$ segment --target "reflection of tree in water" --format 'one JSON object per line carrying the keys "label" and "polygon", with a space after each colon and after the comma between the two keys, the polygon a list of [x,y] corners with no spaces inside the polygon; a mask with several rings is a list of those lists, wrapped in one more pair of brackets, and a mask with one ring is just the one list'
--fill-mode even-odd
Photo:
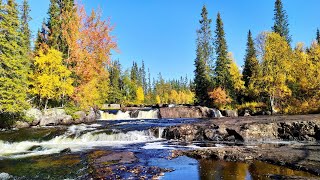
{"label": "reflection of tree in water", "polygon": [[200,179],[205,180],[219,179],[230,180],[245,180],[248,174],[248,167],[249,165],[244,163],[226,162],[221,161],[205,160],[200,160],[199,165],[200,163],[199,171],[200,175]]}
{"label": "reflection of tree in water", "polygon": [[314,176],[306,172],[301,171],[297,171],[287,168],[257,161],[255,161],[250,164],[235,162],[229,162],[210,160],[204,160],[199,160],[199,173],[200,179],[205,180],[217,180],[221,179],[226,180],[252,180],[250,179],[257,180],[255,179],[264,180],[268,180],[271,178],[267,175],[273,175],[294,176],[311,177]]}
{"label": "reflection of tree in water", "polygon": [[259,179],[264,180],[264,179],[268,180],[271,179],[266,176],[270,175],[274,175],[293,176],[310,177],[314,177],[311,174],[306,172],[293,170],[288,168],[283,167],[270,164],[261,162],[259,161],[254,161],[249,167],[249,171],[252,177],[252,179]]}

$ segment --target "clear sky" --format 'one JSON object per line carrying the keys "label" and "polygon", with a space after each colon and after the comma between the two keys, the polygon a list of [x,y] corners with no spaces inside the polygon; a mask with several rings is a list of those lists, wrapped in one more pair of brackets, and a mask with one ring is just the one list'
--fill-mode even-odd
{"label": "clear sky", "polygon": [[[199,22],[202,5],[206,4],[209,13],[209,17],[213,20],[212,29],[214,31],[217,12],[220,11],[224,24],[228,46],[228,50],[233,53],[238,65],[242,67],[245,52],[247,33],[250,28],[255,38],[260,32],[270,30],[273,24],[273,16],[274,0],[82,0],[87,10],[101,8],[104,18],[110,17],[112,24],[116,26],[113,35],[116,36],[121,53],[114,55],[113,59],[119,59],[124,68],[129,68],[134,60],[140,63],[144,59],[146,66],[151,69],[152,76],[156,76],[159,71],[167,79],[188,75],[189,78],[193,77],[195,53],[195,47],[196,31],[199,27]],[[290,30],[293,40],[292,46],[299,42],[304,42],[307,46],[315,39],[316,29],[320,27],[319,0],[283,0],[284,6],[289,16]],[[47,17],[47,12],[49,4],[49,0],[29,0],[31,8],[31,15],[33,19],[30,24],[34,34],[41,25],[42,20]]]}

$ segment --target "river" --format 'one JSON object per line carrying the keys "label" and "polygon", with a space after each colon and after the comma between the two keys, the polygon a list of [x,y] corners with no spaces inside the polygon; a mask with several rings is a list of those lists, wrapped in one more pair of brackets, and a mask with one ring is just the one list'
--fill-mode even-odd
{"label": "river", "polygon": [[[304,172],[292,170],[284,167],[276,166],[261,162],[255,161],[249,164],[236,162],[229,162],[209,160],[198,160],[183,156],[174,159],[169,158],[172,151],[179,149],[184,150],[202,148],[218,148],[225,144],[214,144],[210,147],[205,147],[200,143],[183,143],[176,141],[163,139],[163,130],[165,127],[197,122],[203,120],[193,119],[160,119],[142,120],[137,119],[133,120],[96,121],[96,123],[87,125],[83,124],[78,125],[41,128],[35,128],[6,131],[0,132],[0,179],[87,179],[96,177],[92,167],[96,167],[95,160],[97,159],[95,155],[100,153],[125,152],[131,152],[137,160],[121,164],[126,170],[116,172],[108,177],[116,177],[126,179],[133,179],[145,177],[146,179],[153,178],[147,175],[153,173],[160,175],[160,179],[270,179],[274,175],[312,177],[312,175]],[[136,167],[146,168],[145,173],[141,172],[138,173],[130,171]],[[157,167],[167,169],[161,173],[157,173],[158,169],[151,169]],[[101,163],[106,167],[109,165]]]}

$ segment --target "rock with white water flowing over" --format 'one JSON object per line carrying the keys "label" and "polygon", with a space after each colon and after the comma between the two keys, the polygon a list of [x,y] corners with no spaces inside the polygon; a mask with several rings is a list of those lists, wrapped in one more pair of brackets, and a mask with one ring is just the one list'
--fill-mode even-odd
{"label": "rock with white water flowing over", "polygon": [[12,176],[7,173],[0,173],[0,179],[3,180],[8,180],[12,178]]}

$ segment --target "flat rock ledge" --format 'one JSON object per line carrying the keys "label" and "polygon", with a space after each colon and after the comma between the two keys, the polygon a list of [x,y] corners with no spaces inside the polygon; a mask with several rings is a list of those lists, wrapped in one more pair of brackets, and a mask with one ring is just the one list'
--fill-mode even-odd
{"label": "flat rock ledge", "polygon": [[177,150],[172,151],[172,158],[184,155],[197,159],[208,159],[221,160],[235,162],[244,162],[249,163],[253,161],[260,161],[265,162],[276,165],[283,166],[293,169],[308,172],[317,176],[320,176],[320,153],[318,153],[320,150],[320,146],[306,145],[289,145],[291,146],[271,147],[273,146],[265,147],[243,147],[235,146],[215,148],[210,148],[198,149],[189,151],[185,151]]}
{"label": "flat rock ledge", "polygon": [[248,117],[226,118],[203,120],[197,123],[182,125],[169,127],[164,130],[163,137],[167,139],[174,139],[184,141],[238,141],[242,142],[259,141],[272,141],[276,140],[297,141],[320,141],[320,115],[301,115],[299,116],[270,116]]}

